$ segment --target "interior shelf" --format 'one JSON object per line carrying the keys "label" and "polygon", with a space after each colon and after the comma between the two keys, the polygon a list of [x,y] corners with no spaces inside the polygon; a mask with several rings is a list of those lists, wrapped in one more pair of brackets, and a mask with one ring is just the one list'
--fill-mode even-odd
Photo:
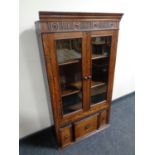
{"label": "interior shelf", "polygon": [[104,55],[102,54],[92,54],[92,60],[100,59],[103,58],[107,58],[108,57],[105,53]]}
{"label": "interior shelf", "polygon": [[59,65],[65,65],[74,63],[78,63],[80,61],[81,57],[81,53],[80,53],[77,51],[73,49],[72,49],[60,48],[62,49],[57,49],[57,54]]}
{"label": "interior shelf", "polygon": [[[68,114],[66,113],[77,111],[75,110],[80,109],[82,108],[82,104],[79,99],[78,94],[81,90],[81,83],[83,82],[79,81],[77,81],[79,82],[71,83],[69,87],[68,87],[64,90],[63,90],[62,94],[63,100],[63,104],[64,114]],[[106,91],[106,83],[101,82],[97,81],[91,81],[91,88],[94,89],[95,89],[95,88],[99,90],[100,88],[100,86],[105,86],[104,90],[103,92],[103,89],[101,94],[96,94],[95,93],[92,97],[91,95],[92,104],[94,104],[102,100],[104,100],[103,94],[102,93],[105,93]],[[99,89],[97,88],[98,86],[99,88]],[[73,100],[75,101],[72,101]]]}
{"label": "interior shelf", "polygon": [[62,91],[62,97],[63,97],[75,94],[80,92],[80,90],[78,88],[71,86],[67,88]]}
{"label": "interior shelf", "polygon": [[81,61],[77,59],[73,60],[70,60],[59,63],[59,66],[62,66],[70,64],[79,63]]}
{"label": "interior shelf", "polygon": [[[81,90],[81,83],[83,82],[79,81],[77,82],[69,84],[71,85],[65,88],[67,89],[63,89],[62,93],[62,97],[63,97],[75,94],[80,92]],[[106,87],[106,83],[95,81],[91,81],[91,88],[94,88],[105,85]]]}
{"label": "interior shelf", "polygon": [[76,93],[78,94],[74,94],[64,97],[63,99],[62,97],[63,109],[63,113],[65,114],[79,110],[82,108],[82,98],[80,93]]}
{"label": "interior shelf", "polygon": [[77,110],[78,109],[82,109],[82,103],[78,103],[70,105],[66,106],[68,105],[64,106],[64,112],[63,110],[64,114],[66,114],[69,112],[72,112]]}
{"label": "interior shelf", "polygon": [[[106,83],[98,81],[93,81],[92,79],[91,84],[91,88],[94,88],[99,86],[106,85]],[[82,88],[81,87],[81,81],[73,83],[71,85],[76,87],[78,89]]]}
{"label": "interior shelf", "polygon": [[[79,63],[80,61],[80,59],[74,59],[70,60],[67,60],[63,62],[59,62],[59,66],[62,66],[72,64]],[[107,54],[92,54],[92,60],[100,59],[103,58],[107,58],[108,57]]]}
{"label": "interior shelf", "polygon": [[105,85],[106,87],[106,83],[102,82],[95,81],[91,81],[91,88],[94,88]]}

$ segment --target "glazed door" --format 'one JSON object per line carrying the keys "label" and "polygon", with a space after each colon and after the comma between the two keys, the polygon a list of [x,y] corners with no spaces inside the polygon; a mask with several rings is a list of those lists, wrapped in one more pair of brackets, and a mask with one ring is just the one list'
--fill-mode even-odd
{"label": "glazed door", "polygon": [[[99,31],[101,32],[96,31],[96,32],[89,33],[90,43],[90,54],[91,60],[90,75],[91,79],[90,84],[90,105],[91,107],[96,106],[99,104],[103,104],[108,102],[105,102],[111,98],[108,99],[107,96],[110,96],[112,90],[111,89],[109,83],[113,83],[113,72],[114,66],[110,63],[115,60],[113,58],[114,55],[113,55],[115,51],[114,47],[115,41],[114,36],[114,32],[112,31]],[[111,76],[111,80],[110,78]]]}
{"label": "glazed door", "polygon": [[108,103],[111,99],[114,67],[115,63],[116,49],[116,39],[117,35],[112,31],[97,31],[93,32],[74,32],[64,33],[44,34],[43,40],[48,71],[48,76],[50,80],[50,87],[52,94],[53,103],[52,104],[54,110],[55,108],[55,117],[60,117],[57,119],[65,121],[73,120],[73,116],[77,116],[74,118],[79,118],[85,116],[89,113],[95,112],[101,108],[101,104]]}
{"label": "glazed door", "polygon": [[53,42],[54,40],[53,49],[54,54],[55,52],[56,64],[58,64],[51,67],[53,68],[57,68],[56,80],[58,81],[57,86],[57,90],[59,95],[56,97],[57,101],[57,109],[62,112],[61,113],[62,118],[66,115],[70,114],[74,114],[77,112],[82,111],[85,106],[85,99],[86,99],[84,91],[86,90],[86,86],[83,81],[83,77],[85,74],[86,70],[84,69],[85,67],[85,62],[84,62],[86,55],[86,34],[82,32],[72,32],[68,33],[60,33],[52,34]]}

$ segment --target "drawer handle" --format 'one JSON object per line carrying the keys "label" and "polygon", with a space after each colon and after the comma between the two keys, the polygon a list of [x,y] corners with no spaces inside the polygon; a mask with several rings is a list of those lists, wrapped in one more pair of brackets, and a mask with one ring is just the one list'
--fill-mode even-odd
{"label": "drawer handle", "polygon": [[92,126],[89,124],[85,126],[84,129],[87,130]]}

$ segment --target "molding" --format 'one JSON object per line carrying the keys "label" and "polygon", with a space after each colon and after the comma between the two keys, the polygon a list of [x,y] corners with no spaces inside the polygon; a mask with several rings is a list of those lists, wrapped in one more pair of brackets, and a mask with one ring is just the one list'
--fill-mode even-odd
{"label": "molding", "polygon": [[40,21],[39,24],[39,28],[41,33],[56,32],[65,32],[82,31],[89,31],[102,30],[119,29],[119,21],[112,21],[108,20],[100,21],[102,20],[98,21],[100,20],[96,21],[73,21],[75,22],[71,21],[55,21],[57,22],[49,21],[45,21],[47,22]]}
{"label": "molding", "polygon": [[42,20],[47,20],[60,19],[58,18],[65,19],[76,19],[74,18],[78,19],[76,18],[81,19],[116,19],[120,20],[122,18],[123,14],[124,13],[103,13],[99,12],[101,13],[97,12],[56,12],[40,11],[39,14],[39,19]]}

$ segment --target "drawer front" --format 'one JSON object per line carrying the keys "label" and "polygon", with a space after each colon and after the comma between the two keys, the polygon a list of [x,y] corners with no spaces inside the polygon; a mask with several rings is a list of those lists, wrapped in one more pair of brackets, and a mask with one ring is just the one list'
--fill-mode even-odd
{"label": "drawer front", "polygon": [[71,126],[66,126],[68,127],[60,128],[60,132],[59,130],[60,134],[61,146],[63,147],[69,145],[72,141],[72,133]]}
{"label": "drawer front", "polygon": [[75,134],[74,132],[75,136],[75,139],[77,139],[84,136],[85,135],[91,132],[96,130],[97,128],[97,115],[93,116],[87,118],[75,123],[74,126]]}
{"label": "drawer front", "polygon": [[99,115],[99,127],[102,127],[106,125],[107,123],[107,110],[102,111]]}

